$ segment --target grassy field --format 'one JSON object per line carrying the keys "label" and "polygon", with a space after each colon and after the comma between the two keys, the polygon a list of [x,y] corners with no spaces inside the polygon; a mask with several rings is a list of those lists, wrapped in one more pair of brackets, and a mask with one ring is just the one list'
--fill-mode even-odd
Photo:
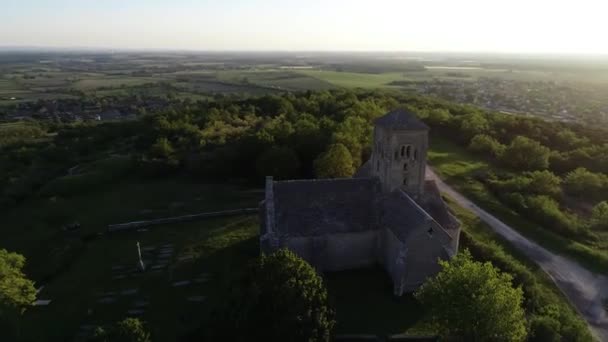
{"label": "grassy field", "polygon": [[[127,316],[127,312],[138,301],[150,302],[143,316],[150,324],[155,340],[173,340],[180,334],[200,325],[200,321],[189,321],[186,317],[204,317],[217,299],[212,294],[221,288],[227,275],[258,253],[257,240],[258,224],[256,215],[163,226],[141,232],[105,234],[106,224],[214,210],[256,206],[261,197],[258,190],[230,186],[210,185],[176,181],[129,182],[106,185],[84,194],[36,199],[3,213],[2,233],[3,237],[1,247],[24,254],[28,259],[26,273],[44,287],[38,298],[54,300],[49,306],[32,308],[26,313],[24,335],[26,341],[49,341],[66,340],[78,332],[81,326],[105,324]],[[155,247],[154,251],[144,255],[151,268],[158,260],[159,249],[169,244],[173,250],[169,263],[161,272],[133,273],[122,279],[113,268],[133,269],[137,264],[136,242],[141,242],[142,248]],[[83,228],[75,232],[62,231],[60,222],[79,221]],[[201,277],[207,277],[205,282],[179,287],[171,286],[175,281],[193,280]],[[117,292],[114,304],[99,303],[102,293]],[[206,296],[204,304],[187,302],[187,296]],[[129,295],[118,294],[135,288],[137,293]]]}
{"label": "grassy field", "polygon": [[110,77],[108,78],[100,78],[84,79],[77,81],[71,85],[72,88],[83,91],[89,91],[100,88],[105,87],[127,87],[140,85],[148,83],[154,83],[163,80],[162,78],[142,77]]}
{"label": "grassy field", "polygon": [[313,70],[302,70],[297,72],[299,73],[319,79],[340,87],[353,88],[376,88],[389,87],[389,83],[393,81],[399,81],[410,80],[403,75],[403,73],[395,72],[375,74],[331,71]]}
{"label": "grassy field", "polygon": [[569,256],[584,265],[591,270],[601,273],[608,274],[608,251],[604,248],[600,248],[592,242],[583,243],[564,238],[552,232],[546,228],[533,223],[507,207],[494,197],[482,183],[474,178],[475,173],[493,168],[465,149],[450,142],[439,136],[434,136],[430,138],[431,146],[428,157],[429,162],[437,173],[449,184],[468,197],[481,207],[513,227],[526,236],[557,253]]}

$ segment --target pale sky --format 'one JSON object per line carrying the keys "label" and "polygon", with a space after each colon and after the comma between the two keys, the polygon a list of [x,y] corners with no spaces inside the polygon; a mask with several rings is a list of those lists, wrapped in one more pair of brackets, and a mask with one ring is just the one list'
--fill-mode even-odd
{"label": "pale sky", "polygon": [[0,46],[82,47],[101,48],[216,50],[271,50],[426,51],[608,54],[608,0],[503,0],[375,0],[371,1],[353,0],[171,0],[0,0]]}

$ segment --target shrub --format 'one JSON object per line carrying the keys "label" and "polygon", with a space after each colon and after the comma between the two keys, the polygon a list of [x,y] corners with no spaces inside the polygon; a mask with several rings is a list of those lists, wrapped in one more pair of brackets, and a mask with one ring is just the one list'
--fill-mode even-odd
{"label": "shrub", "polygon": [[501,157],[502,164],[517,170],[538,170],[548,168],[549,164],[550,149],[542,145],[538,142],[532,139],[527,138],[523,136],[517,136],[505,150]]}
{"label": "shrub", "polygon": [[604,195],[604,190],[608,183],[608,177],[602,174],[591,172],[584,168],[577,168],[577,169],[568,173],[565,178],[564,185],[566,192],[574,196],[598,198]]}
{"label": "shrub", "polygon": [[474,136],[471,140],[468,148],[472,151],[481,154],[497,159],[503,154],[506,147],[502,144],[490,136],[483,134],[479,134]]}
{"label": "shrub", "polygon": [[150,342],[151,340],[149,332],[145,328],[144,323],[140,320],[136,318],[125,318],[125,319],[107,328],[99,327],[94,331],[94,342]]}
{"label": "shrub", "polygon": [[527,206],[526,210],[529,217],[542,224],[549,227],[554,227],[557,231],[559,233],[570,236],[576,235],[579,231],[580,227],[580,223],[576,217],[561,210],[558,203],[553,199],[549,197],[540,195],[542,196],[529,196],[526,201]]}
{"label": "shrub", "polygon": [[608,201],[604,201],[599,203],[592,209],[591,220],[591,228],[599,230],[604,230],[608,231]]}

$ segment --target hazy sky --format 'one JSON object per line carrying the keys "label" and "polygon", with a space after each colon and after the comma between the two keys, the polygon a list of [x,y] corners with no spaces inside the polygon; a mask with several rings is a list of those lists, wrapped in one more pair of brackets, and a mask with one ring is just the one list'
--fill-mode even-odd
{"label": "hazy sky", "polygon": [[199,0],[0,0],[0,46],[28,46],[181,49],[208,50],[368,50],[465,51],[543,53],[608,53],[608,0],[577,0],[573,1],[551,0],[367,0],[219,0],[215,1]]}

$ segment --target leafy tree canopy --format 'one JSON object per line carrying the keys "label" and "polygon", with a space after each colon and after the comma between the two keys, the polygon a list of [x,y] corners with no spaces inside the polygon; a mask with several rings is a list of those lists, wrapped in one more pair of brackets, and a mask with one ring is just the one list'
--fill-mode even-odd
{"label": "leafy tree canopy", "polygon": [[432,320],[437,327],[441,336],[447,339],[462,341],[523,341],[526,337],[526,323],[524,311],[522,307],[523,297],[522,288],[513,288],[511,275],[502,273],[489,262],[483,263],[473,261],[471,255],[467,250],[463,250],[451,261],[440,261],[442,271],[434,278],[428,281],[414,294],[428,309]]}
{"label": "leafy tree canopy", "polygon": [[316,272],[312,266],[289,250],[283,249],[269,255],[263,255],[250,265],[246,274],[236,283],[221,312],[216,314],[210,340],[245,341],[329,341],[335,323],[333,310],[329,307],[327,291],[320,276]]}
{"label": "leafy tree canopy", "polygon": [[330,146],[328,150],[317,158],[314,163],[315,173],[318,178],[331,178],[350,177],[354,173],[352,157],[348,149],[342,144],[335,144]]}

